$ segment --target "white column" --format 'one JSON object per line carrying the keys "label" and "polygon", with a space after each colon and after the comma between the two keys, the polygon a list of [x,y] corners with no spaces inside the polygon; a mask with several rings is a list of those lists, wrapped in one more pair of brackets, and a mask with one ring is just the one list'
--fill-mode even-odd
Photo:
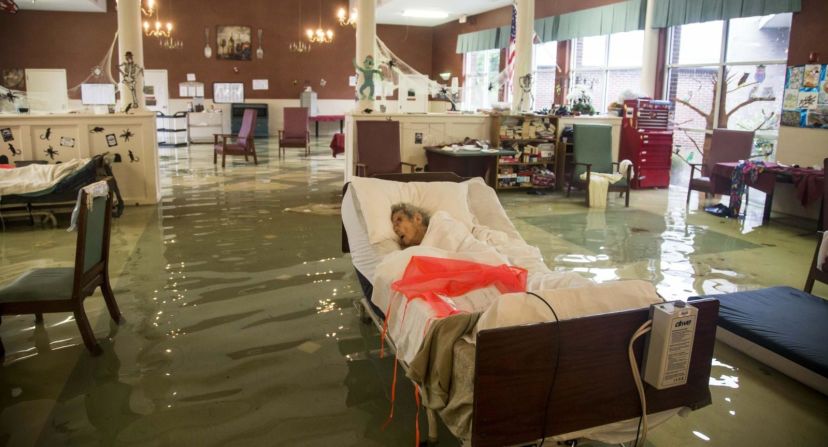
{"label": "white column", "polygon": [[[119,0],[117,7],[118,33],[118,65],[125,63],[126,61],[125,55],[128,51],[132,53],[134,63],[144,68],[143,43],[143,36],[140,6],[141,0]],[[143,76],[139,76],[135,87],[140,108],[144,108],[145,104],[143,94],[143,89],[144,81]],[[123,108],[131,99],[131,94],[128,89],[121,83],[119,87],[120,91],[122,106]],[[119,76],[120,81],[123,77]]]}
{"label": "white column", "polygon": [[642,66],[640,82],[640,92],[645,96],[655,98],[655,82],[657,70],[658,50],[658,29],[652,28],[655,1],[648,1],[646,9],[643,45],[643,51]]}
{"label": "white column", "polygon": [[516,53],[514,71],[512,82],[512,110],[516,112],[531,112],[532,106],[529,92],[524,94],[520,84],[520,78],[532,72],[534,21],[535,17],[535,0],[516,0],[516,28],[515,49]]}
{"label": "white column", "polygon": [[[369,55],[374,58],[375,63],[374,68],[376,68],[377,57],[374,53],[376,36],[376,22],[375,18],[376,8],[376,0],[357,0],[356,49],[356,64],[360,66],[364,66],[365,58]],[[373,98],[369,99],[361,99],[357,102],[355,110],[360,111],[367,109],[375,109]],[[356,88],[356,94],[358,98],[360,97],[359,90],[364,80],[361,73],[360,74]],[[374,75],[375,94],[377,93],[379,86],[379,77]]]}

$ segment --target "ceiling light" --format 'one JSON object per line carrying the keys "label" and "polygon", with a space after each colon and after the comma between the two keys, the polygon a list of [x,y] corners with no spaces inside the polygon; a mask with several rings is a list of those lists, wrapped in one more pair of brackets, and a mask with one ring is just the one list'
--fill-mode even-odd
{"label": "ceiling light", "polygon": [[404,16],[414,18],[442,19],[447,18],[449,14],[447,12],[436,10],[404,10],[402,14]]}

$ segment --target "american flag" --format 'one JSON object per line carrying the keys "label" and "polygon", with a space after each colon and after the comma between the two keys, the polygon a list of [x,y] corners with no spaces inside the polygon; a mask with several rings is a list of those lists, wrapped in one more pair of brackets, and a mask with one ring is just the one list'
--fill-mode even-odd
{"label": "american flag", "polygon": [[516,57],[516,22],[517,10],[515,5],[513,5],[511,19],[510,36],[508,50],[508,57],[506,66],[508,74],[508,83],[511,84],[513,76],[514,70],[514,64]]}

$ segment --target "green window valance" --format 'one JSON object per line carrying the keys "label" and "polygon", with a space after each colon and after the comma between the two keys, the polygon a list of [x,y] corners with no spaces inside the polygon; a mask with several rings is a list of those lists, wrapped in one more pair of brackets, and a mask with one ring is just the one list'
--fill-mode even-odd
{"label": "green window valance", "polygon": [[550,17],[543,18],[542,33],[539,33],[540,40],[544,42],[569,40],[577,38],[625,32],[644,29],[645,22],[646,0],[630,0],[599,7],[587,9]]}
{"label": "green window valance", "polygon": [[459,35],[458,34],[456,52],[459,53],[464,53],[494,49],[498,49],[499,31],[498,27]]}
{"label": "green window valance", "polygon": [[[587,9],[565,14],[537,19],[534,23],[534,29],[541,42],[561,41],[575,38],[609,34],[643,29],[645,20],[646,0],[628,0],[606,6]],[[509,47],[510,25],[500,27],[458,35],[456,53],[463,53]]]}
{"label": "green window valance", "polygon": [[801,0],[650,0],[655,2],[653,13],[653,27],[660,28],[717,20],[723,20],[746,17],[761,16],[780,13],[797,12],[801,11]]}

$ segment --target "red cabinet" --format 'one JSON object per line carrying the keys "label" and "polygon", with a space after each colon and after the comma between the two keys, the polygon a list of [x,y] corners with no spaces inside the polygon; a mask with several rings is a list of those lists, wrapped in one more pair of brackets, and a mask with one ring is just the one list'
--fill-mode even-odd
{"label": "red cabinet", "polygon": [[672,152],[673,134],[671,127],[672,113],[672,104],[668,101],[659,101],[646,98],[625,101],[624,108],[619,156],[620,159],[628,159],[633,162],[635,174],[631,184],[632,188],[652,188],[669,186],[670,169]]}

